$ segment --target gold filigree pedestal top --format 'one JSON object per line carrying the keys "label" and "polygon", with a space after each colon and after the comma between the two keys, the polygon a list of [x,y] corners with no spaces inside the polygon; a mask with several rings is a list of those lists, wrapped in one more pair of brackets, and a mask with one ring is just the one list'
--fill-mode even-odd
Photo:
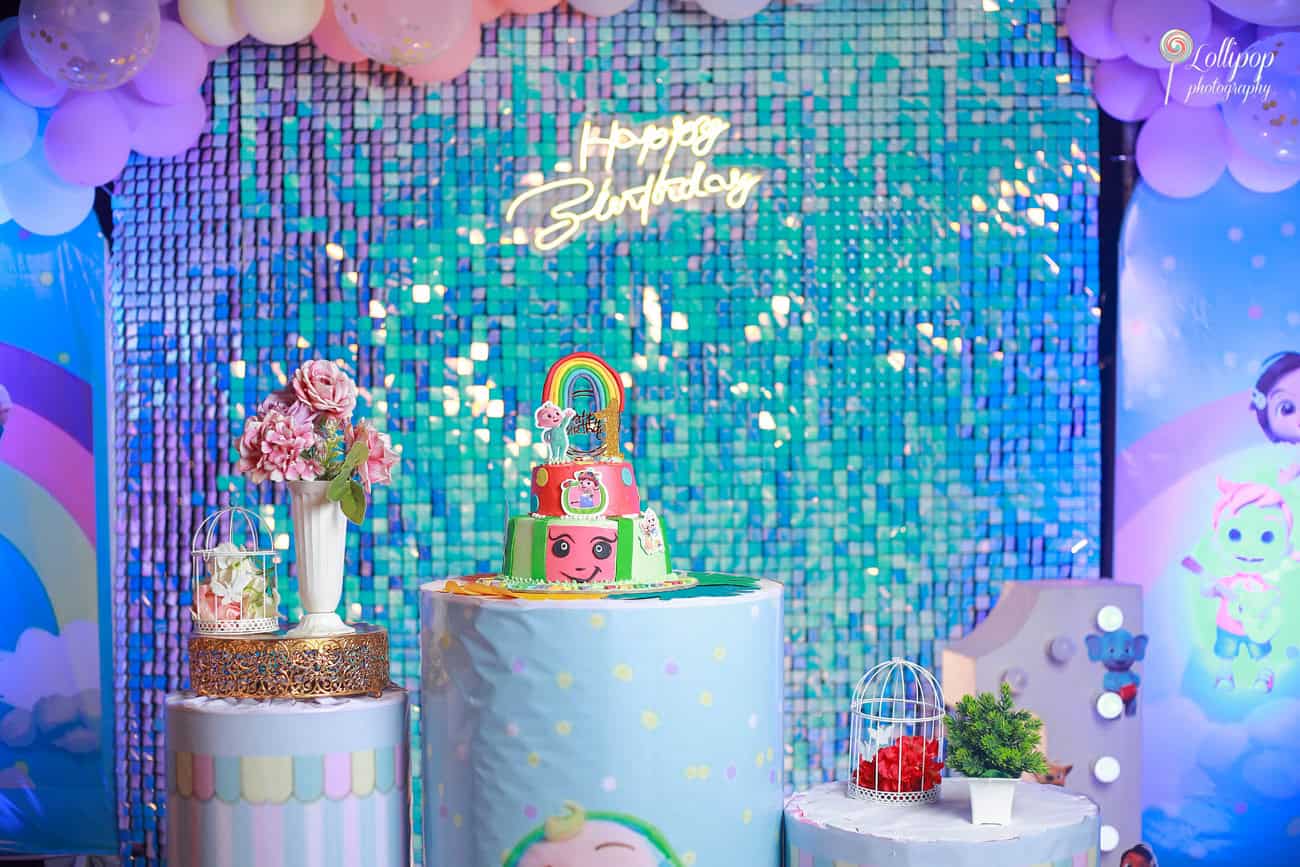
{"label": "gold filigree pedestal top", "polygon": [[231,637],[194,634],[189,641],[191,688],[202,696],[265,699],[280,698],[313,698],[369,694],[379,695],[389,682],[388,632],[382,626],[357,622],[353,633],[328,637],[308,638],[288,638],[283,630],[271,634]]}

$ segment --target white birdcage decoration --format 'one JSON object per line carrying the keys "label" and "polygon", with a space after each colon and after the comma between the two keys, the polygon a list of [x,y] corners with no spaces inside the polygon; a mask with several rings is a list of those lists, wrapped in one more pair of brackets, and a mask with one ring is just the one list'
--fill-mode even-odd
{"label": "white birdcage decoration", "polygon": [[243,634],[273,632],[278,628],[278,608],[280,599],[277,584],[277,565],[280,557],[271,545],[272,535],[267,523],[254,512],[243,508],[229,507],[210,514],[199,526],[192,539],[191,614],[194,631],[204,634]]}
{"label": "white birdcage decoration", "polygon": [[906,660],[896,658],[875,666],[858,681],[853,695],[851,711],[850,775],[846,791],[850,797],[894,804],[913,804],[933,801],[938,797],[944,752],[945,708],[942,692],[936,680],[928,670]]}

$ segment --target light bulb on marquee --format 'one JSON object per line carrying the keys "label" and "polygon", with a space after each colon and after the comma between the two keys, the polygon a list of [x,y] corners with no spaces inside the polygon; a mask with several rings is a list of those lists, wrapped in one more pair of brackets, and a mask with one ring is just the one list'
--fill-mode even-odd
{"label": "light bulb on marquee", "polygon": [[[717,198],[730,210],[742,209],[762,179],[763,173],[738,167],[712,168],[706,160],[731,124],[718,116],[704,114],[691,117],[676,115],[667,122],[634,127],[615,119],[609,123],[608,134],[602,136],[602,124],[584,121],[578,144],[577,172],[587,172],[592,161],[600,172],[594,177],[578,175],[547,180],[517,195],[506,208],[506,221],[513,223],[529,203],[549,204],[544,213],[548,221],[539,226],[527,229],[533,246],[541,252],[555,249],[575,238],[590,223],[602,224],[625,215],[635,215],[642,226],[648,225],[651,214],[668,205]],[[634,153],[639,182],[622,189],[616,188],[615,159],[621,153]]]}

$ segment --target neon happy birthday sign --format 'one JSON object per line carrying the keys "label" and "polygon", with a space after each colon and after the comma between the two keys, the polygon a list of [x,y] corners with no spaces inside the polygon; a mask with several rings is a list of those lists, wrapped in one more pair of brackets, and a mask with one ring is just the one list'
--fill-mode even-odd
{"label": "neon happy birthday sign", "polygon": [[[531,230],[531,242],[540,252],[555,249],[579,235],[589,223],[602,223],[635,213],[642,227],[648,224],[651,214],[668,204],[680,204],[696,200],[718,199],[731,210],[742,208],[763,177],[762,173],[741,168],[713,169],[705,162],[731,124],[720,117],[705,114],[692,117],[674,116],[669,123],[651,123],[639,128],[612,121],[607,135],[601,135],[601,126],[588,120],[583,123],[577,154],[578,172],[586,173],[592,156],[603,150],[598,165],[604,176],[598,182],[590,177],[578,176],[549,180],[516,196],[507,207],[506,220],[513,223],[517,214],[530,203],[559,196],[545,212],[550,221]],[[643,182],[620,190],[615,188],[614,164],[618,155],[636,153],[636,168],[642,169],[656,156],[658,165],[645,171]],[[680,156],[694,158],[694,165],[684,172],[675,170],[674,162]]]}

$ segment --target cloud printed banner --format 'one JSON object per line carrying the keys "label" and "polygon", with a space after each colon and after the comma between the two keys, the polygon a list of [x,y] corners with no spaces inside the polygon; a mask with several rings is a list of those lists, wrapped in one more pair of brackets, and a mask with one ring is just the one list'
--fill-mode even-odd
{"label": "cloud printed banner", "polygon": [[0,319],[0,501],[0,572],[5,602],[0,607],[0,854],[115,851],[111,638],[108,624],[107,465],[104,293],[106,248],[94,218],[57,240],[30,235],[13,224],[0,226],[0,299],[7,314]]}
{"label": "cloud printed banner", "polygon": [[1129,207],[1122,240],[1120,392],[1117,435],[1115,577],[1146,588],[1146,630],[1151,637],[1143,674],[1145,742],[1144,829],[1163,866],[1279,863],[1300,844],[1300,531],[1300,301],[1294,277],[1300,270],[1300,190],[1262,197],[1225,178],[1205,196],[1192,202],[1168,199],[1140,185]]}

